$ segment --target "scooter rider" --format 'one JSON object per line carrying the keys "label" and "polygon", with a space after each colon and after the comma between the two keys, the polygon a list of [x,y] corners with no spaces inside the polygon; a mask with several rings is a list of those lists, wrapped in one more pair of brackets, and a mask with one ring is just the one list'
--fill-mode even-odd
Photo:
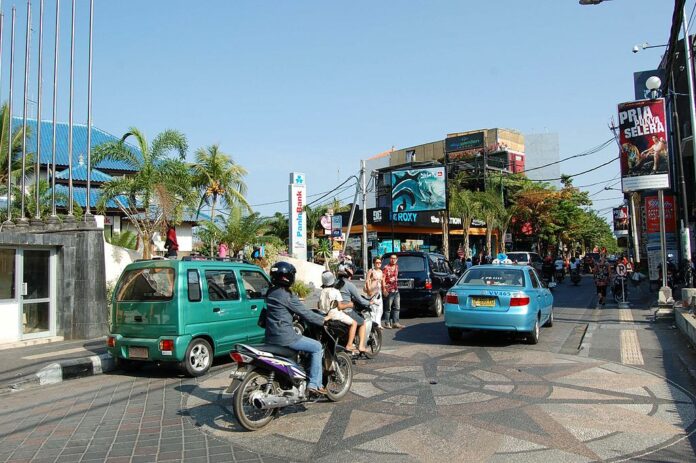
{"label": "scooter rider", "polygon": [[350,280],[353,274],[353,270],[350,265],[340,264],[337,269],[338,280],[334,287],[340,291],[342,297],[342,301],[339,305],[339,309],[344,310],[345,313],[358,323],[358,333],[360,345],[358,347],[359,352],[362,353],[368,352],[365,345],[366,337],[366,326],[365,319],[353,310],[356,301],[364,306],[369,306],[370,302],[362,296],[356,287]]}
{"label": "scooter rider", "polygon": [[296,270],[292,264],[285,262],[277,262],[271,269],[270,273],[272,286],[268,291],[266,297],[267,308],[265,337],[267,343],[287,347],[294,350],[310,353],[310,364],[307,389],[308,395],[322,395],[327,393],[322,384],[322,360],[323,354],[321,342],[298,334],[293,330],[293,314],[296,314],[309,323],[322,326],[325,318],[307,309],[289,289],[295,280]]}

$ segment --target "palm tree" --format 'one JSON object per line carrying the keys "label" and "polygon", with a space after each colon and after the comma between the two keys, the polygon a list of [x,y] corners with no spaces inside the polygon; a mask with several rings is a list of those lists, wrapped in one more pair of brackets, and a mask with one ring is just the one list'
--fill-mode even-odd
{"label": "palm tree", "polygon": [[[247,172],[243,167],[235,163],[231,156],[220,151],[219,145],[215,144],[205,148],[199,148],[195,153],[196,161],[193,165],[193,182],[195,187],[201,190],[201,198],[198,208],[199,213],[204,205],[211,207],[211,221],[215,222],[216,207],[219,201],[230,207],[238,204],[243,206],[251,212],[251,209],[246,199],[247,187],[243,179]],[[213,253],[213,242],[211,242],[211,253]]]}
{"label": "palm tree", "polygon": [[450,186],[449,212],[453,216],[459,217],[461,219],[463,231],[463,246],[466,258],[470,257],[469,227],[475,214],[475,206],[473,192],[462,187],[455,183]]}
{"label": "palm tree", "polygon": [[[8,128],[10,125],[10,115],[8,110],[8,106],[5,102],[0,108],[0,191],[5,192],[7,188],[8,168]],[[12,149],[12,160],[11,169],[13,182],[17,183],[21,174],[21,160],[22,148],[23,130],[22,126],[18,126],[13,132],[11,137]],[[25,175],[34,171],[33,153],[27,153],[25,164]],[[27,136],[30,136],[30,131],[27,127]]]}
{"label": "palm tree", "polygon": [[266,221],[267,228],[266,229],[266,234],[276,237],[282,241],[280,242],[287,244],[289,237],[289,220],[284,214],[280,212],[276,212],[273,217],[268,218]]}
{"label": "palm tree", "polygon": [[315,241],[315,234],[316,230],[319,226],[321,218],[327,213],[328,209],[327,205],[319,205],[312,209],[310,206],[305,206],[305,213],[307,230],[309,231],[310,235],[310,242],[314,247]]}
{"label": "palm tree", "polygon": [[486,222],[486,246],[489,253],[492,257],[494,255],[494,251],[492,248],[492,234],[494,229],[498,227],[498,219],[500,215],[501,205],[498,195],[490,191],[486,191],[482,192],[473,192],[472,195],[473,201],[477,215]]}
{"label": "palm tree", "polygon": [[[104,143],[96,148],[93,163],[97,164],[105,159],[117,160],[126,164],[134,170],[134,174],[115,178],[102,185],[102,193],[97,208],[101,211],[105,210],[107,202],[113,200],[135,228],[139,238],[143,244],[143,256],[146,260],[151,257],[150,243],[154,234],[163,228],[165,222],[177,222],[186,207],[195,206],[195,193],[193,189],[189,167],[183,162],[187,148],[187,142],[183,133],[173,130],[167,130],[159,134],[149,146],[145,135],[136,128],[131,128],[120,141]],[[125,143],[129,137],[134,137],[138,151]],[[174,160],[168,156],[172,150],[178,155]]]}
{"label": "palm tree", "polygon": [[252,245],[264,240],[261,237],[264,233],[267,227],[266,222],[258,213],[247,213],[249,212],[238,205],[231,208],[229,216],[225,219],[219,219],[221,226],[220,231],[219,240],[226,243],[229,247],[230,251],[233,255],[243,249],[248,245]]}

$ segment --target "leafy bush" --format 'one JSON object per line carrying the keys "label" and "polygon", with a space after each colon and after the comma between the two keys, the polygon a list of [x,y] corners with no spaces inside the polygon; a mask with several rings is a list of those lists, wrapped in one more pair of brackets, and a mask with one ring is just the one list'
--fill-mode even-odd
{"label": "leafy bush", "polygon": [[130,231],[125,231],[121,233],[116,233],[112,235],[111,232],[104,231],[104,237],[106,242],[113,245],[133,250],[136,250],[137,242],[137,235]]}
{"label": "leafy bush", "polygon": [[313,291],[310,287],[304,283],[300,281],[295,281],[290,288],[291,291],[301,299],[305,298]]}

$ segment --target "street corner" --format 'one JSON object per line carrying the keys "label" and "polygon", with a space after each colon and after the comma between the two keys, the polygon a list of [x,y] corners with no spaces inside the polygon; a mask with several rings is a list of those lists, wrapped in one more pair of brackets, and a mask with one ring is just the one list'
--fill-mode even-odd
{"label": "street corner", "polygon": [[283,409],[275,420],[263,430],[252,433],[242,431],[231,411],[232,396],[222,393],[229,383],[229,372],[221,372],[200,382],[188,397],[185,407],[189,416],[206,432],[247,449],[281,458],[309,461],[451,461],[452,455],[465,455],[475,461],[503,461],[513,458],[522,461],[589,461],[634,458],[656,452],[683,440],[696,429],[696,400],[690,393],[665,378],[641,369],[601,360],[531,350],[467,348],[448,346],[428,346],[427,351],[405,346],[384,353],[376,360],[355,365],[351,394],[344,401],[315,403]]}

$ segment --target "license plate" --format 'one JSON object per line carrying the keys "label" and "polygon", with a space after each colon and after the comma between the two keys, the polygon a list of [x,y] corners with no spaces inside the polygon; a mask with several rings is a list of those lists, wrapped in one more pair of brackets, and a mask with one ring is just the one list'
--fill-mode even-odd
{"label": "license plate", "polygon": [[494,307],[495,305],[495,298],[485,297],[472,297],[472,305],[475,307]]}
{"label": "license plate", "polygon": [[129,346],[128,351],[128,355],[130,359],[148,359],[148,348],[146,347],[137,347]]}
{"label": "license plate", "polygon": [[404,288],[409,289],[413,287],[413,280],[409,279],[407,280],[398,280],[397,285],[400,288]]}

